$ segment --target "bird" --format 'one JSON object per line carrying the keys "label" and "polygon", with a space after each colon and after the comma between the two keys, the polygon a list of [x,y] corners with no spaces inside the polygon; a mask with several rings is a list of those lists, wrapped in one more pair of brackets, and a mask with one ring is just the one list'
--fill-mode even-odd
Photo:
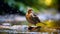
{"label": "bird", "polygon": [[36,25],[36,24],[41,22],[39,18],[38,18],[36,14],[34,14],[32,9],[29,9],[26,14],[26,20],[30,23]]}

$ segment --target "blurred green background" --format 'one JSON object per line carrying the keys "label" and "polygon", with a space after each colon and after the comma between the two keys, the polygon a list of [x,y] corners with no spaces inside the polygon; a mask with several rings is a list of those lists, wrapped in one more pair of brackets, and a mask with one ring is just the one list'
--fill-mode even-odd
{"label": "blurred green background", "polygon": [[59,0],[4,0],[5,4],[6,3],[11,7],[15,8],[20,11],[22,11],[25,15],[27,8],[28,7],[34,8],[33,9],[34,11],[38,13],[40,11],[46,9],[52,8],[57,9],[58,8],[57,5],[57,1]]}

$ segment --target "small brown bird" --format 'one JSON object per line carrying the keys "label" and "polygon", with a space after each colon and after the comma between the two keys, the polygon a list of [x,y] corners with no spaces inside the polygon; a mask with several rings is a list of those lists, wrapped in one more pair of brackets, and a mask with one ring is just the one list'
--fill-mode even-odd
{"label": "small brown bird", "polygon": [[31,9],[30,8],[26,14],[26,18],[29,23],[36,25],[38,23],[40,23],[40,21],[38,17],[32,12],[34,10]]}

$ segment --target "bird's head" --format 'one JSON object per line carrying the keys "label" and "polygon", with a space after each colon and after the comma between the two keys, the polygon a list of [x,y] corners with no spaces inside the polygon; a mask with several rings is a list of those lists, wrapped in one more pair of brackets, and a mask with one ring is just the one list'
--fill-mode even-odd
{"label": "bird's head", "polygon": [[28,12],[28,14],[32,13],[32,9],[29,9]]}

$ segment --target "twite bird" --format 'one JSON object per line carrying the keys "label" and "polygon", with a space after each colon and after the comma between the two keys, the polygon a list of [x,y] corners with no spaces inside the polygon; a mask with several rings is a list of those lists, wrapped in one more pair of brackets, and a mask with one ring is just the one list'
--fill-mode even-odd
{"label": "twite bird", "polygon": [[32,12],[34,10],[30,9],[29,9],[26,14],[26,18],[29,23],[36,25],[36,24],[41,22],[39,18]]}

